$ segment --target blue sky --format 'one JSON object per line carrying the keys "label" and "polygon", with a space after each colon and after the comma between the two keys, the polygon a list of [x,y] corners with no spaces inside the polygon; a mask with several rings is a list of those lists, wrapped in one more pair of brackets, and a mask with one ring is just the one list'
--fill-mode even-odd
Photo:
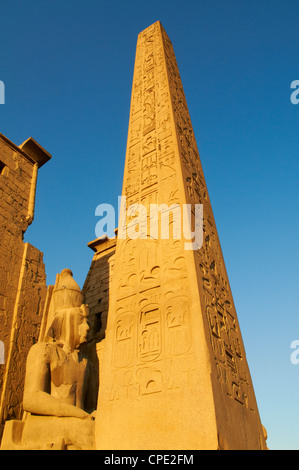
{"label": "blue sky", "polygon": [[261,417],[268,432],[268,444],[271,449],[299,449],[299,402],[299,365],[290,364],[291,342],[299,338],[298,279],[298,201],[299,106],[291,103],[291,82],[299,79],[298,52],[299,1],[295,0],[232,0],[228,1],[188,0],[133,1],[69,0],[13,0],[1,4],[0,31],[1,56],[0,78],[5,84],[5,105],[0,105],[0,132],[19,145],[31,135],[54,156],[39,172],[35,220],[24,238],[44,252],[48,284],[54,283],[56,274],[66,267],[71,268],[78,283],[82,287],[94,253],[86,245],[95,238],[95,208],[102,203],[116,204],[122,185],[132,80],[137,34],[154,22],[160,20],[173,43],[204,170],[240,323]]}

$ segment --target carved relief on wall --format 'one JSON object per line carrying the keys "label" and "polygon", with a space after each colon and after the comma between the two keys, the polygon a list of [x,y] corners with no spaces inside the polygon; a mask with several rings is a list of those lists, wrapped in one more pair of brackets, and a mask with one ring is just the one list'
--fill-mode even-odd
{"label": "carved relief on wall", "polygon": [[248,388],[249,384],[248,379],[247,364],[244,359],[241,347],[239,332],[234,318],[229,312],[224,309],[218,308],[214,305],[206,308],[211,337],[211,342],[215,357],[217,372],[217,377],[222,386],[224,393],[235,399],[238,402],[249,408]]}
{"label": "carved relief on wall", "polygon": [[236,316],[233,305],[233,301],[228,282],[219,242],[216,232],[214,220],[201,165],[185,97],[172,46],[166,34],[163,33],[163,40],[165,48],[165,58],[169,72],[168,76],[170,85],[172,105],[174,110],[176,127],[187,196],[190,204],[203,203],[204,207],[204,246],[195,255],[200,283],[204,295],[202,296],[203,310],[206,312],[211,344],[218,373],[218,378],[227,393],[244,406],[248,406],[248,368],[243,357],[240,333],[237,326]]}
{"label": "carved relief on wall", "polygon": [[143,308],[139,314],[138,335],[138,356],[141,361],[151,361],[159,356],[161,352],[162,346],[162,342],[161,331],[162,327],[161,322],[161,312],[159,304],[149,304]]}
{"label": "carved relief on wall", "polygon": [[188,300],[186,297],[178,296],[168,301],[165,308],[166,312],[166,338],[167,346],[166,346],[168,355],[174,356],[184,354],[190,349],[191,341],[189,311]]}
{"label": "carved relief on wall", "polygon": [[162,393],[167,393],[172,394],[192,386],[196,385],[198,371],[195,366],[195,357],[191,355],[179,356],[170,359],[158,360],[152,362],[147,365],[143,364],[133,368],[119,370],[114,372],[111,382],[106,388],[105,392],[106,398],[110,401],[134,400],[141,399],[146,396]]}
{"label": "carved relief on wall", "polygon": [[114,363],[116,367],[123,367],[128,365],[132,361],[134,352],[135,328],[135,315],[130,312],[121,314],[116,317],[114,331],[115,331],[114,354]]}

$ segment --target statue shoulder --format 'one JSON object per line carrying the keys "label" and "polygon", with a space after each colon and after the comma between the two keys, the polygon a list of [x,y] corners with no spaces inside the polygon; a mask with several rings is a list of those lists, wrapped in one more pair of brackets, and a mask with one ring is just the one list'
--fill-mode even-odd
{"label": "statue shoulder", "polygon": [[43,342],[38,342],[31,347],[28,356],[28,360],[35,358],[40,358],[40,360],[50,360],[52,354],[54,349],[56,349],[54,344],[53,343]]}

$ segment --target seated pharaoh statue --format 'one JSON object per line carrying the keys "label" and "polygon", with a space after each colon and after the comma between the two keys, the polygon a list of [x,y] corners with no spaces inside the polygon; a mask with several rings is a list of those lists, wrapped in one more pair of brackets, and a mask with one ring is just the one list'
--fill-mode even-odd
{"label": "seated pharaoh statue", "polygon": [[45,332],[43,339],[31,347],[27,360],[23,401],[25,416],[22,421],[7,421],[5,426],[1,449],[67,449],[90,450],[94,449],[94,418],[96,403],[96,393],[94,382],[93,366],[84,351],[84,347],[88,339],[89,326],[88,319],[89,310],[87,305],[83,305],[83,296],[69,269],[65,269],[58,275],[52,295]]}

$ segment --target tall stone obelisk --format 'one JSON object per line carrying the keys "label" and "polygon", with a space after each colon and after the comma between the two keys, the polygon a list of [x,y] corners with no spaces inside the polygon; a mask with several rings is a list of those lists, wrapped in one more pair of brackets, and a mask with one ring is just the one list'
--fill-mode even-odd
{"label": "tall stone obelisk", "polygon": [[[127,208],[139,203],[148,211],[151,204],[179,205],[182,209],[184,204],[203,204],[203,246],[196,250],[187,249],[183,237],[155,238],[145,234],[145,228],[141,221],[133,212],[127,214],[124,225],[131,228],[131,235],[117,241],[114,270],[101,372],[101,379],[96,426],[96,444],[98,449],[262,449],[266,446],[236,313],[190,118],[172,45],[160,22],[156,22],[138,35],[132,93],[124,178],[122,195],[126,197]],[[132,226],[137,235],[132,237]]]}

